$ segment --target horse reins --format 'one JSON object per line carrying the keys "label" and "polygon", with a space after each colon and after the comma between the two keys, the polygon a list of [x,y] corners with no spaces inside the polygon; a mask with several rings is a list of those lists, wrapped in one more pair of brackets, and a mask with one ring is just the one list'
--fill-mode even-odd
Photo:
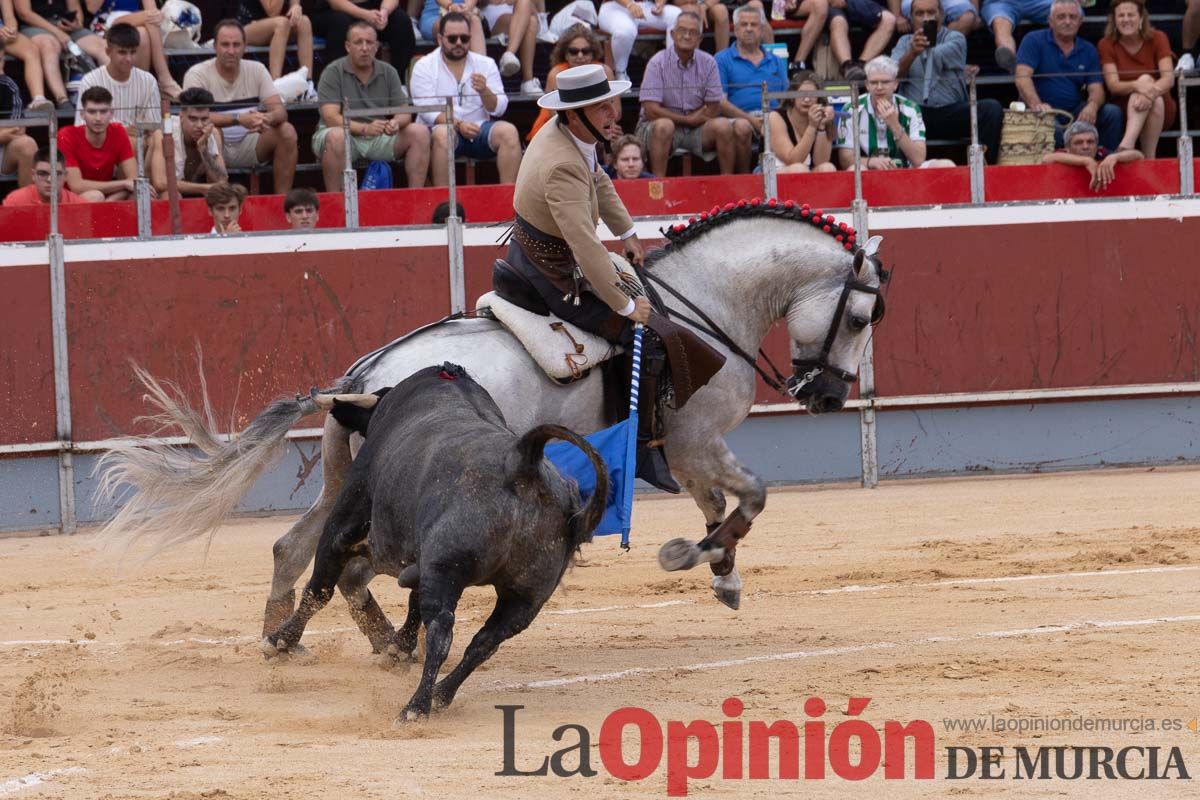
{"label": "horse reins", "polygon": [[[669,319],[673,317],[710,336],[726,347],[734,354],[748,363],[770,388],[781,393],[789,394],[785,388],[787,379],[773,363],[763,349],[758,349],[758,357],[765,361],[774,374],[770,376],[758,363],[758,359],[744,350],[735,342],[701,309],[660,277],[650,274],[643,266],[633,265],[635,271],[642,282],[648,296],[657,311]],[[659,285],[703,320],[703,324],[676,311],[672,312],[652,284]]]}

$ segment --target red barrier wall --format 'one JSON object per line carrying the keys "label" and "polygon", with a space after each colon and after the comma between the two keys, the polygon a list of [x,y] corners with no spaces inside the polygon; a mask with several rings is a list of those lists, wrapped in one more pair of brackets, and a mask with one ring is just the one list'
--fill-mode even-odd
{"label": "red barrier wall", "polygon": [[[875,335],[878,394],[893,395],[1200,380],[1200,358],[1193,335],[1200,323],[1200,285],[1188,272],[1200,228],[1200,217],[940,227],[918,224],[936,213],[925,211],[904,229],[884,230],[883,257],[895,276],[888,288],[888,316]],[[131,358],[158,376],[195,386],[194,344],[202,345],[214,406],[223,422],[237,408],[236,427],[273,398],[336,378],[359,355],[449,310],[446,252],[442,245],[384,249],[377,239],[353,249],[238,255],[202,255],[134,260],[72,261],[68,252],[67,287],[74,430],[76,440],[102,439],[132,430],[132,419],[145,411],[126,364]],[[0,267],[0,295],[12,313],[0,314],[0,340],[9,343],[0,359],[5,385],[0,394],[0,443],[53,440],[54,404],[47,267]],[[475,244],[466,248],[467,297],[472,301],[489,288],[491,261],[503,252],[499,246]],[[787,368],[787,343],[780,329],[767,348],[781,368]],[[760,401],[780,400],[760,386]]]}
{"label": "red barrier wall", "polygon": [[[984,171],[987,201],[1038,200],[1176,194],[1179,190],[1178,162],[1170,158],[1119,166],[1116,181],[1100,192],[1090,190],[1086,170],[1056,165],[989,167]],[[617,182],[618,190],[633,216],[673,216],[702,211],[735,199],[762,196],[762,178],[757,175],[736,175]],[[969,171],[964,167],[952,169],[869,172],[863,174],[863,195],[872,207],[966,204],[970,201]],[[448,197],[446,188],[363,192],[359,195],[360,223],[365,227],[430,224],[434,208]],[[67,239],[127,237],[136,236],[136,218],[132,202],[65,206],[60,211],[60,227]],[[779,176],[779,192],[782,199],[799,199],[822,208],[848,208],[853,200],[853,174],[846,172]],[[512,218],[512,185],[461,186],[457,195],[469,222],[498,222]],[[0,242],[43,240],[49,231],[49,208],[35,207],[0,208]],[[247,199],[240,226],[247,231],[286,230],[280,196],[255,196]],[[181,201],[182,233],[205,233],[212,227],[203,199]],[[321,228],[337,228],[345,225],[341,194],[321,194]],[[152,202],[152,225],[155,236],[170,233],[167,201]]]}

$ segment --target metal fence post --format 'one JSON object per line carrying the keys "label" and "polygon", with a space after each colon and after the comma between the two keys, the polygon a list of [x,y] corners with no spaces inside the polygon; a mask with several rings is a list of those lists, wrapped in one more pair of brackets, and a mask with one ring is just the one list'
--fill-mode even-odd
{"label": "metal fence post", "polygon": [[345,228],[354,230],[360,226],[357,177],[353,162],[353,150],[348,113],[349,107],[348,101],[343,97],[342,106],[342,124],[344,147],[343,194],[345,218]]}
{"label": "metal fence post", "polygon": [[[866,488],[875,488],[878,484],[878,454],[876,409],[871,401],[875,394],[873,363],[873,338],[868,338],[860,364],[859,373],[860,399],[867,402],[860,408],[860,434],[862,473],[862,485]],[[864,242],[869,237],[868,214],[868,206],[865,200],[858,198],[853,203],[852,212],[853,224],[858,240]]]}
{"label": "metal fence post", "polygon": [[975,76],[971,75],[969,82],[969,99],[971,138],[971,143],[968,150],[968,161],[970,181],[970,198],[972,204],[982,204],[985,200],[984,165],[985,161],[983,147],[979,144],[977,110],[977,93]]}
{"label": "metal fence post", "polygon": [[767,85],[764,81],[761,85],[763,132],[763,150],[761,158],[761,164],[763,183],[763,196],[764,200],[778,197],[778,189],[777,160],[772,148],[769,120],[770,109]]}
{"label": "metal fence post", "polygon": [[1184,76],[1179,82],[1179,111],[1180,135],[1177,146],[1178,150],[1180,186],[1180,195],[1191,196],[1195,191],[1194,181],[1193,142],[1188,134],[1187,119],[1187,103],[1186,99],[1187,89],[1192,83]]}
{"label": "metal fence post", "polygon": [[145,132],[139,122],[135,126],[137,177],[134,183],[134,196],[137,221],[137,235],[139,239],[147,239],[152,237],[151,205],[150,186],[145,174],[145,158],[144,154]]}
{"label": "metal fence post", "polygon": [[450,215],[446,222],[449,271],[449,281],[451,313],[466,311],[465,266],[462,220],[458,215],[456,169],[455,159],[456,137],[454,126],[454,108],[451,100],[447,99],[445,109],[445,119],[448,126],[447,138],[448,180],[448,196]]}
{"label": "metal fence post", "polygon": [[73,465],[71,445],[72,431],[66,318],[65,259],[63,237],[54,230],[48,237],[52,316],[52,335],[56,412],[56,435],[60,446],[58,458],[60,529],[63,534],[75,533],[76,521]]}

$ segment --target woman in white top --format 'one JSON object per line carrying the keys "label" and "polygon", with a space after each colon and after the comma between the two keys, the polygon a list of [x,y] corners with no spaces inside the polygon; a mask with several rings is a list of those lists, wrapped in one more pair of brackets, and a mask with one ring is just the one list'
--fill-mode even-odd
{"label": "woman in white top", "polygon": [[[770,112],[769,117],[771,148],[778,162],[777,171],[781,173],[828,172],[837,171],[832,161],[833,142],[836,135],[835,114],[824,98],[802,97],[783,101],[778,109]],[[806,70],[794,74],[788,89],[794,91],[815,91],[821,88],[813,73]]]}
{"label": "woman in white top", "polygon": [[610,35],[613,54],[614,69],[617,80],[628,80],[628,63],[639,28],[649,28],[670,34],[681,11],[678,6],[668,5],[665,0],[606,0],[599,8],[599,28]]}

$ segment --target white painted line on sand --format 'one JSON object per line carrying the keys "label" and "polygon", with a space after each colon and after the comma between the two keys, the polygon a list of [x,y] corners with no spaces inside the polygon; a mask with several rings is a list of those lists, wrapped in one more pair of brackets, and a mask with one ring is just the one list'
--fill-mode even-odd
{"label": "white painted line on sand", "polygon": [[571,615],[635,609],[652,609],[683,605],[689,605],[695,602],[691,600],[676,599],[647,604],[625,605],[617,605],[598,607],[553,610],[542,612],[548,615]]}
{"label": "white painted line on sand", "polygon": [[174,741],[175,746],[182,749],[186,749],[215,743],[223,741],[223,737],[207,735],[205,736],[200,736],[190,739]]}
{"label": "white painted line on sand", "polygon": [[843,593],[863,593],[906,588],[933,588],[960,585],[978,585],[1047,580],[1121,576],[1126,575],[1149,574],[1198,571],[1200,566],[1172,566],[1115,570],[1098,570],[1082,572],[1067,572],[991,577],[948,579],[930,582],[912,583],[899,582],[868,585],[851,585],[829,588],[785,593],[792,596],[799,595],[823,595]]}
{"label": "white painted line on sand", "polygon": [[68,767],[32,773],[19,778],[10,779],[0,783],[0,797],[10,795],[39,785],[58,776],[80,774],[87,771],[81,767]]}
{"label": "white painted line on sand", "polygon": [[959,636],[938,636],[897,642],[885,641],[813,650],[766,654],[735,659],[668,666],[636,667],[613,672],[574,676],[518,683],[488,685],[486,689],[499,691],[525,689],[556,688],[581,683],[609,682],[635,676],[678,671],[708,671],[765,662],[799,660],[860,653],[877,650],[896,649],[942,643],[962,643],[991,638],[1011,638],[1068,632],[1091,628],[1108,629],[1194,622],[1200,622],[1200,614],[1136,620],[1094,620],[1010,630],[988,631]]}

